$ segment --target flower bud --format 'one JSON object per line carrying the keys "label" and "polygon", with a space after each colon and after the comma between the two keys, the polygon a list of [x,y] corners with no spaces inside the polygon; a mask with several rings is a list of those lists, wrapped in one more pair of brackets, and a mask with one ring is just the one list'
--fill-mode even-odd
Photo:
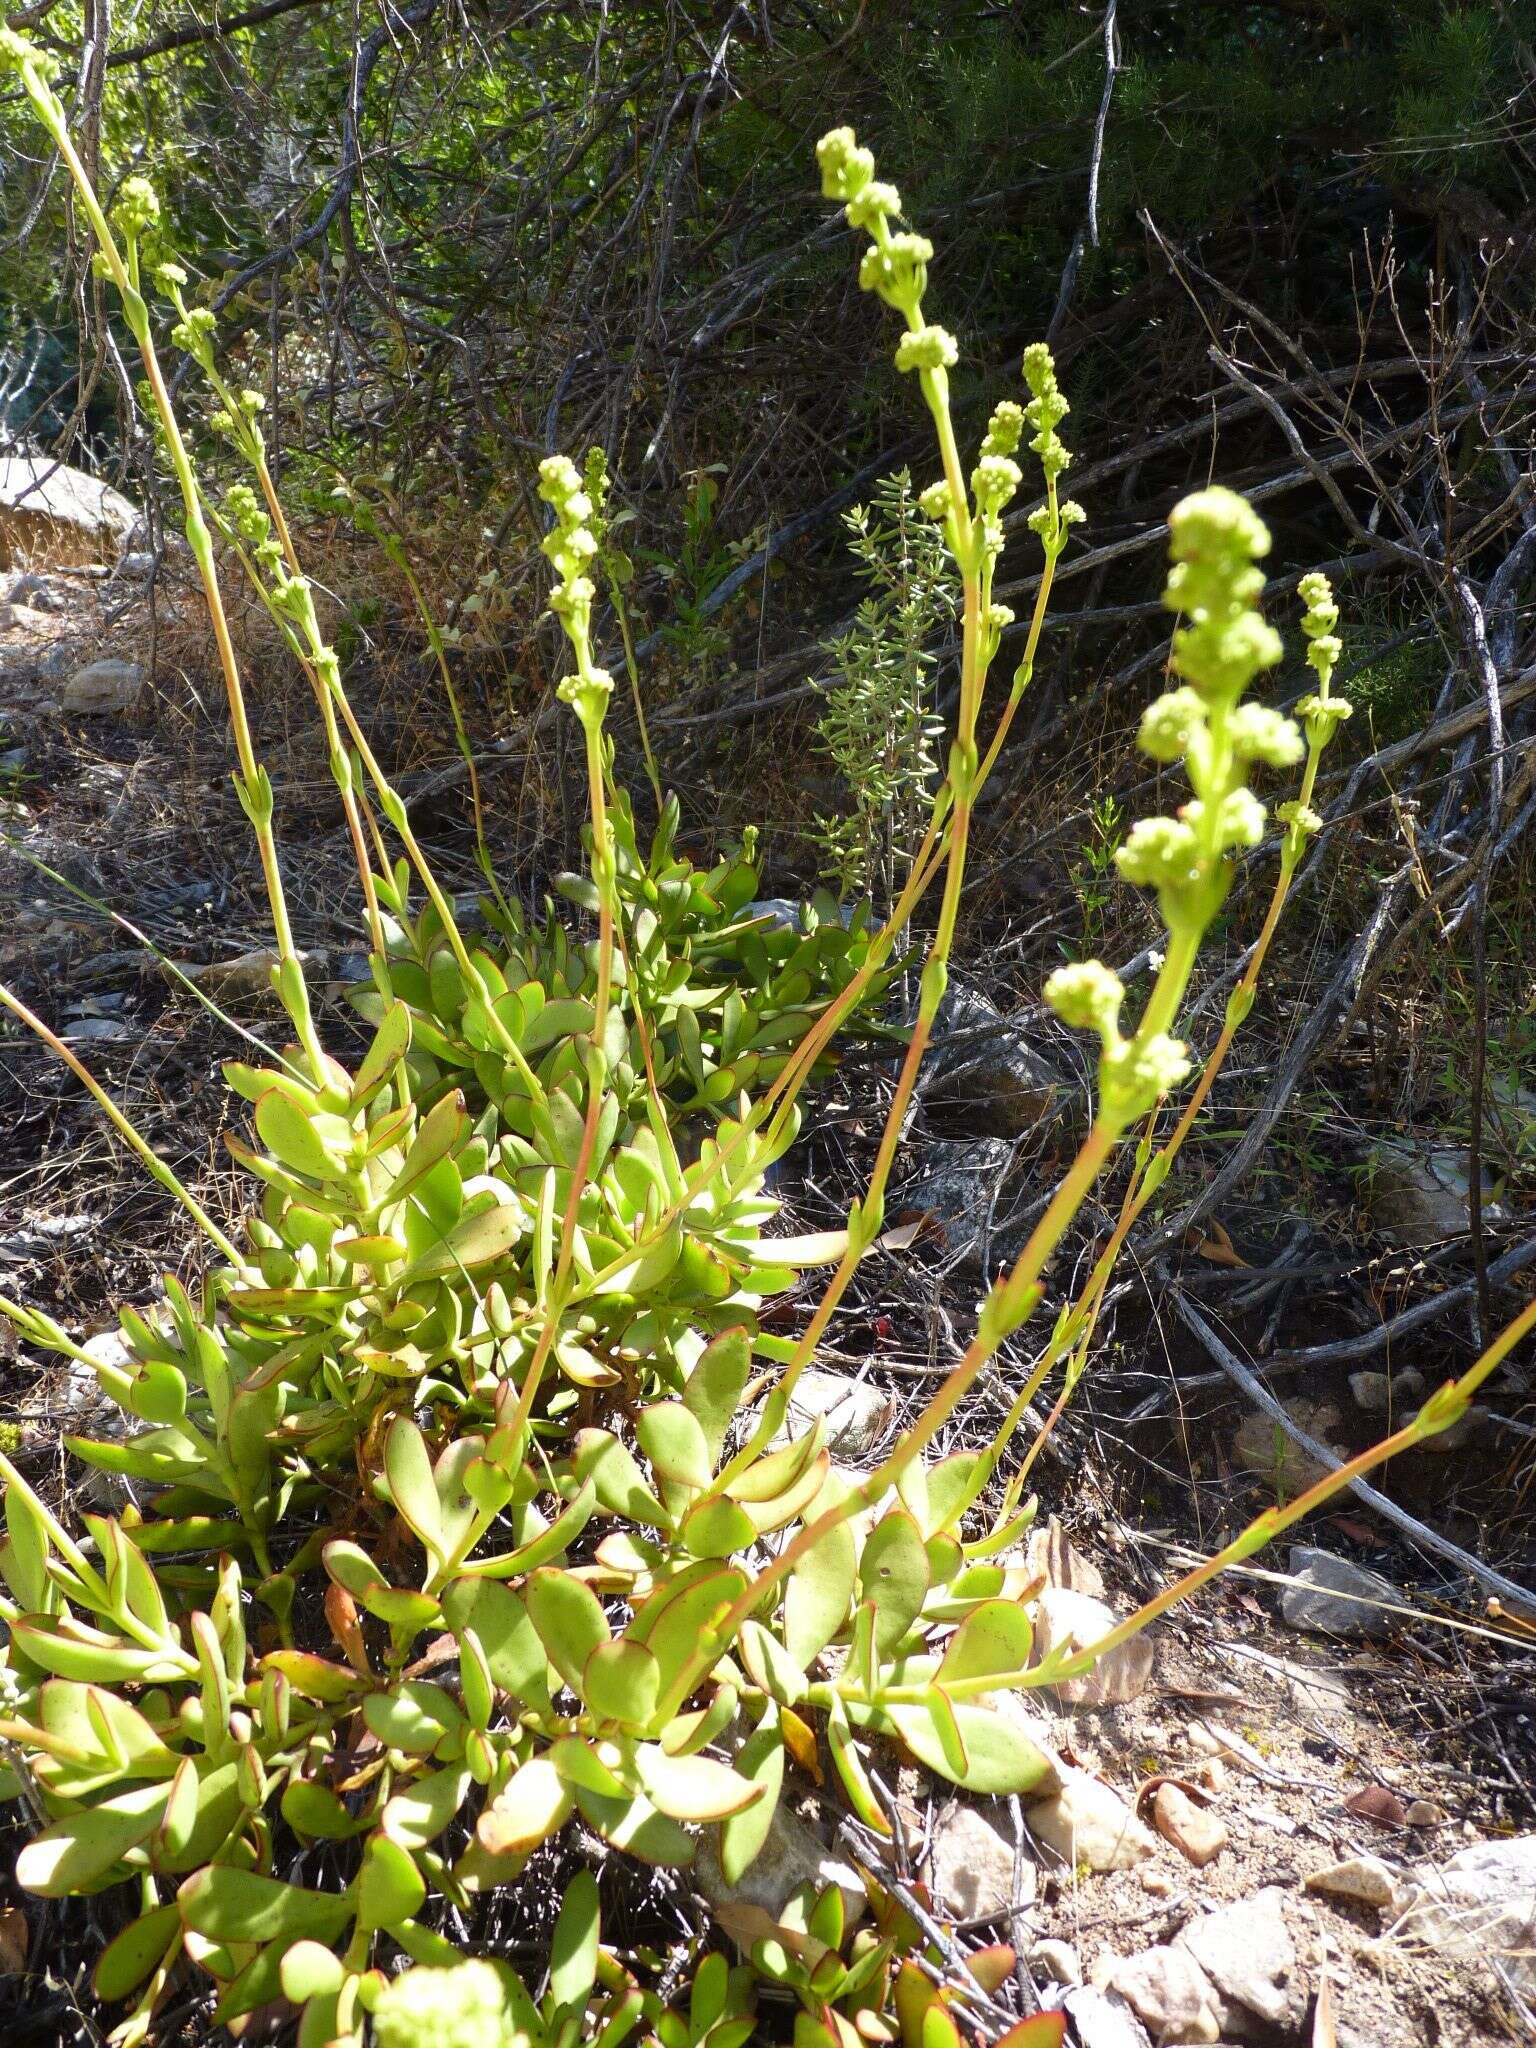
{"label": "flower bud", "polygon": [[958,346],[953,336],[941,326],[930,324],[902,336],[895,351],[895,363],[899,372],[932,372],[952,367],[958,359]]}
{"label": "flower bud", "polygon": [[1100,961],[1090,960],[1060,967],[1049,976],[1044,987],[1044,998],[1062,1022],[1073,1028],[1096,1030],[1107,1043],[1115,1038],[1119,1013],[1124,1000],[1124,988],[1118,976]]}
{"label": "flower bud", "polygon": [[1246,703],[1238,706],[1230,716],[1227,729],[1229,739],[1238,757],[1245,761],[1257,761],[1267,766],[1281,768],[1293,765],[1301,759],[1304,749],[1302,734],[1294,720],[1266,706],[1255,703]]}
{"label": "flower bud", "polygon": [[1195,732],[1206,723],[1205,705],[1196,692],[1186,686],[1165,693],[1147,705],[1142,715],[1138,737],[1140,749],[1154,760],[1170,764],[1187,753]]}
{"label": "flower bud", "polygon": [[870,151],[858,145],[852,127],[842,126],[826,133],[817,144],[816,154],[822,177],[823,196],[829,199],[848,201],[856,197],[874,176],[874,158]]}

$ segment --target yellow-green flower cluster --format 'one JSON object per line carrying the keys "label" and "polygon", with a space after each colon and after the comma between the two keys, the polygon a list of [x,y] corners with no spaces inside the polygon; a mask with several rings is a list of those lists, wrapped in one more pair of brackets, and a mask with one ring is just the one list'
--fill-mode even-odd
{"label": "yellow-green flower cluster", "polygon": [[1030,515],[1028,524],[1053,560],[1063,551],[1071,527],[1084,521],[1086,513],[1075,500],[1057,501],[1057,480],[1073,459],[1056,430],[1071,408],[1060,390],[1052,351],[1045,342],[1031,344],[1025,351],[1022,374],[1032,395],[1024,415],[1035,431],[1029,447],[1039,457],[1047,486],[1047,502]]}
{"label": "yellow-green flower cluster", "polygon": [[1056,430],[1071,408],[1060,390],[1052,352],[1046,343],[1036,342],[1025,350],[1022,371],[1032,396],[1025,414],[1036,432],[1029,445],[1039,458],[1048,481],[1053,481],[1070,465],[1071,457]]}
{"label": "yellow-green flower cluster", "polygon": [[1340,615],[1327,577],[1315,571],[1301,579],[1297,589],[1305,607],[1301,626],[1308,641],[1307,660],[1319,678],[1319,691],[1301,699],[1296,708],[1305,725],[1309,742],[1320,749],[1330,742],[1339,725],[1351,715],[1353,707],[1346,700],[1335,698],[1330,694],[1331,677],[1343,648],[1334,630]]}
{"label": "yellow-green flower cluster", "polygon": [[1209,702],[1234,703],[1260,670],[1277,664],[1283,651],[1279,636],[1253,608],[1266,580],[1255,563],[1268,553],[1271,543],[1268,528],[1243,498],[1222,486],[1215,486],[1185,497],[1170,516],[1170,551],[1173,563],[1164,591],[1164,605],[1189,621],[1174,634],[1171,666]]}
{"label": "yellow-green flower cluster", "polygon": [[614,685],[608,672],[591,661],[590,627],[595,585],[587,571],[598,549],[592,526],[594,505],[572,460],[557,454],[540,463],[539,495],[554,511],[555,524],[541,545],[558,578],[550,598],[550,609],[559,617],[576,657],[577,671],[561,680],[557,694],[576,710],[584,725],[600,726]]}
{"label": "yellow-green flower cluster", "polygon": [[848,224],[871,235],[871,245],[862,259],[858,283],[904,316],[909,327],[898,343],[895,358],[898,371],[933,377],[953,366],[959,356],[956,340],[944,327],[922,321],[921,306],[934,247],[925,236],[891,227],[902,209],[898,188],[875,178],[874,154],[858,144],[852,128],[840,127],[823,136],[817,147],[824,197],[842,202]]}
{"label": "yellow-green flower cluster", "polygon": [[1281,855],[1288,868],[1297,865],[1308,838],[1319,830],[1323,821],[1308,801],[1322,752],[1330,744],[1340,724],[1350,716],[1353,708],[1348,701],[1331,695],[1332,675],[1343,646],[1334,630],[1339,614],[1329,580],[1317,571],[1302,577],[1297,589],[1304,606],[1302,625],[1308,644],[1307,660],[1318,676],[1319,690],[1302,698],[1295,708],[1305,730],[1308,755],[1301,799],[1278,807],[1277,816],[1288,826]]}
{"label": "yellow-green flower cluster", "polygon": [[149,181],[140,175],[125,179],[112,206],[111,218],[114,228],[126,239],[135,239],[159,224],[161,210],[158,196]]}
{"label": "yellow-green flower cluster", "polygon": [[1068,1026],[1095,1031],[1102,1042],[1099,1079],[1101,1119],[1119,1129],[1142,1115],[1186,1077],[1190,1064],[1184,1044],[1162,1031],[1141,1031],[1128,1038],[1120,1030],[1119,1017],[1126,993],[1119,977],[1100,961],[1090,960],[1058,968],[1047,980],[1044,992],[1046,1000]]}
{"label": "yellow-green flower cluster", "polygon": [[[1281,642],[1254,607],[1265,582],[1257,563],[1271,546],[1268,531],[1246,502],[1230,491],[1214,487],[1182,500],[1170,518],[1172,564],[1164,601],[1185,618],[1174,637],[1172,666],[1183,681],[1150,704],[1141,718],[1139,745],[1156,762],[1184,762],[1193,793],[1176,815],[1138,819],[1116,853],[1117,868],[1128,882],[1155,890],[1171,944],[1139,1030],[1127,1040],[1119,1030],[1120,985],[1098,962],[1059,971],[1047,985],[1046,996],[1066,1022],[1098,1030],[1101,1039],[1100,1114],[1118,1129],[1150,1107],[1189,1070],[1184,1047],[1166,1031],[1182,1001],[1199,941],[1227,892],[1233,850],[1259,845],[1267,813],[1245,781],[1250,763],[1285,768],[1300,759],[1304,746],[1296,722],[1262,705],[1238,701],[1255,675],[1281,658]],[[1040,413],[1042,436],[1053,429],[1054,405]],[[1051,389],[1036,362],[1042,393]]]}
{"label": "yellow-green flower cluster", "polygon": [[380,2048],[502,2048],[519,2037],[509,1999],[506,1976],[490,1961],[471,1959],[451,1966],[415,1968],[386,1984],[372,2014],[374,2036]]}
{"label": "yellow-green flower cluster", "polygon": [[56,77],[61,69],[58,59],[29,41],[26,37],[8,27],[0,26],[0,75],[13,71],[19,73],[30,71],[44,84]]}

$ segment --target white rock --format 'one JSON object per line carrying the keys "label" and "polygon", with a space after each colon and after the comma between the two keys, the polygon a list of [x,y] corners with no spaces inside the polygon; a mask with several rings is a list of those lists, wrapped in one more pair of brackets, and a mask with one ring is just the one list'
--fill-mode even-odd
{"label": "white rock", "polygon": [[867,1895],[856,1871],[826,1847],[797,1816],[779,1804],[762,1849],[735,1886],[727,1883],[718,1860],[718,1829],[702,1830],[692,1876],[702,1896],[716,1912],[729,1918],[732,1908],[755,1908],[777,1922],[788,1900],[804,1885],[811,1884],[819,1891],[835,1883],[840,1888],[848,1921],[856,1920],[867,1906]]}
{"label": "white rock", "polygon": [[1300,1545],[1291,1547],[1288,1564],[1293,1582],[1282,1589],[1280,1603],[1283,1620],[1294,1628],[1315,1630],[1341,1637],[1381,1637],[1394,1631],[1397,1617],[1382,1608],[1402,1605],[1401,1590],[1379,1575],[1334,1553]]}
{"label": "white rock", "polygon": [[0,559],[7,563],[19,554],[31,560],[69,566],[113,560],[138,524],[141,515],[127,498],[92,476],[46,457],[0,456]]}
{"label": "white rock", "polygon": [[1117,1792],[1084,1770],[1062,1765],[1062,1789],[1053,1796],[1025,1807],[1025,1822],[1038,1841],[1054,1851],[1072,1868],[1084,1863],[1094,1872],[1134,1867],[1154,1851],[1155,1839]]}
{"label": "white rock", "polygon": [[1082,1965],[1076,1947],[1063,1940],[1048,1938],[1035,1942],[1029,1953],[1029,1962],[1053,1982],[1066,1986],[1080,1985],[1083,1981]]}
{"label": "white rock", "polygon": [[870,1453],[885,1434],[893,1412],[889,1396],[867,1383],[852,1382],[838,1374],[811,1370],[802,1374],[788,1408],[785,1428],[774,1442],[781,1443],[806,1434],[821,1417],[827,1424],[826,1448],[835,1459],[858,1459]]}
{"label": "white rock", "polygon": [[[1103,1600],[1063,1586],[1046,1586],[1031,1609],[1035,1628],[1034,1655],[1039,1662],[1064,1645],[1071,1654],[1087,1648],[1114,1629],[1119,1619]],[[1090,1672],[1052,1688],[1065,1703],[1095,1705],[1124,1703],[1139,1696],[1149,1683],[1155,1658],[1154,1645],[1144,1636],[1137,1636],[1106,1654]]]}
{"label": "white rock", "polygon": [[1377,1907],[1387,1906],[1395,1895],[1397,1880],[1391,1868],[1379,1858],[1367,1855],[1348,1859],[1310,1874],[1305,1880],[1306,1890]]}
{"label": "white rock", "polygon": [[[1398,1244],[1410,1246],[1426,1245],[1463,1235],[1470,1229],[1470,1184],[1465,1150],[1393,1141],[1381,1143],[1372,1150],[1367,1163],[1369,1179],[1368,1218],[1370,1225]],[[1492,1186],[1485,1174],[1482,1214],[1486,1219],[1500,1219],[1504,1213],[1492,1199]]]}
{"label": "white rock", "polygon": [[1217,2042],[1221,2035],[1217,1996],[1211,1981],[1188,1951],[1175,1947],[1157,1947],[1119,1962],[1110,1980],[1110,1988],[1125,1998],[1160,2044]]}
{"label": "white rock", "polygon": [[968,1921],[994,1918],[1033,1902],[1037,1880],[1036,1865],[1027,1857],[1018,1857],[1014,1842],[974,1807],[956,1802],[943,1812],[933,1827],[930,1848],[931,1889],[948,1916]]}
{"label": "white rock", "polygon": [[107,657],[77,669],[65,682],[59,696],[64,710],[88,714],[126,712],[135,705],[143,686],[143,671],[137,663]]}
{"label": "white rock", "polygon": [[[1226,1907],[1184,1927],[1177,1943],[1189,1951],[1226,2001],[1277,2026],[1293,2015],[1299,2019],[1306,1993],[1284,1911],[1285,1894],[1279,1886],[1269,1886],[1247,1899]],[[1233,2016],[1225,2009],[1221,2013],[1222,2025],[1230,2028]]]}
{"label": "white rock", "polygon": [[1520,1990],[1536,1996],[1536,1833],[1475,1844],[1458,1851],[1443,1864],[1421,1863],[1396,1887],[1391,1904],[1394,1936],[1433,1948],[1442,1956],[1486,1961],[1497,1958]]}
{"label": "white rock", "polygon": [[1137,2015],[1118,1994],[1090,1985],[1085,1985],[1069,1991],[1061,1998],[1062,2009],[1068,2013],[1082,2048],[1149,2048],[1150,2038]]}

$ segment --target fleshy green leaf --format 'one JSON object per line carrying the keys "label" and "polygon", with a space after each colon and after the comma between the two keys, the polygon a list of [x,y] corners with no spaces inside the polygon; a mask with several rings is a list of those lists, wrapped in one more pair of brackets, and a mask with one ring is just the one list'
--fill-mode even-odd
{"label": "fleshy green leaf", "polygon": [[253,1872],[222,1865],[209,1865],[188,1878],[177,1893],[184,1924],[210,1941],[245,1943],[291,1942],[303,1938],[332,1942],[355,1916],[352,1895],[313,1891]]}
{"label": "fleshy green leaf", "polygon": [[781,1792],[785,1765],[783,1736],[776,1709],[770,1707],[762,1723],[746,1739],[736,1757],[736,1769],[742,1778],[762,1789],[762,1797],[726,1820],[721,1827],[719,1846],[721,1867],[727,1884],[735,1886],[761,1850],[769,1832]]}
{"label": "fleshy green leaf", "polygon": [[92,1984],[97,1996],[110,2004],[127,1998],[164,1959],[174,1943],[179,1948],[182,1922],[177,1902],[172,1900],[145,1913],[121,1930],[102,1953],[93,1972]]}
{"label": "fleshy green leaf", "polygon": [[751,1367],[751,1345],[748,1333],[743,1327],[724,1332],[704,1349],[684,1385],[683,1402],[699,1423],[705,1442],[710,1471],[718,1461],[729,1427],[737,1414]]}
{"label": "fleshy green leaf", "polygon": [[596,1648],[610,1640],[610,1630],[600,1602],[585,1582],[563,1572],[546,1567],[531,1574],[525,1590],[529,1613],[550,1661],[572,1688],[580,1694],[585,1667]]}
{"label": "fleshy green leaf", "polygon": [[587,1660],[582,1676],[581,1694],[590,1711],[600,1719],[621,1721],[637,1727],[647,1725],[655,1710],[661,1683],[660,1669],[652,1652],[642,1644],[623,1638],[599,1642]]}
{"label": "fleshy green leaf", "polygon": [[856,1542],[852,1528],[845,1522],[825,1532],[790,1572],[784,1596],[784,1646],[792,1660],[803,1672],[846,1623],[859,1575]]}
{"label": "fleshy green leaf", "polygon": [[[964,1782],[967,1789],[987,1797],[1026,1793],[1053,1777],[1056,1768],[1051,1758],[1024,1735],[1015,1722],[973,1702],[957,1702],[951,1709],[966,1752],[967,1764]],[[854,1719],[868,1718],[898,1734],[918,1761],[952,1782],[957,1782],[930,1712],[922,1705],[899,1705],[865,1714],[854,1708]]]}
{"label": "fleshy green leaf", "polygon": [[1029,1666],[1033,1634],[1030,1618],[1023,1608],[1008,1600],[990,1600],[975,1608],[960,1625],[948,1644],[939,1668],[938,1679],[942,1685],[963,1678],[989,1677],[1024,1670]]}
{"label": "fleshy green leaf", "polygon": [[366,1845],[357,1885],[357,1921],[360,1929],[391,1928],[414,1917],[426,1899],[426,1883],[408,1849],[385,1833],[374,1833]]}
{"label": "fleshy green leaf", "polygon": [[483,1848],[492,1855],[529,1852],[559,1829],[574,1810],[574,1793],[547,1757],[537,1757],[519,1767],[507,1785],[479,1818],[475,1835]]}
{"label": "fleshy green leaf", "polygon": [[581,1870],[568,1887],[555,1926],[551,1946],[549,1988],[557,2011],[565,2007],[583,2014],[596,1980],[599,1946],[599,1904],[597,1884],[589,1872]]}
{"label": "fleshy green leaf", "polygon": [[654,1403],[640,1413],[635,1432],[643,1450],[661,1479],[699,1492],[707,1488],[713,1476],[714,1463],[703,1428],[690,1410],[677,1402]]}
{"label": "fleshy green leaf", "polygon": [[926,1549],[916,1521],[906,1510],[897,1508],[884,1515],[866,1538],[858,1565],[863,1596],[874,1605],[876,1613],[875,1634],[876,1648],[885,1655],[895,1653],[921,1611],[930,1583],[930,1569]]}
{"label": "fleshy green leaf", "polygon": [[766,1788],[742,1777],[725,1764],[701,1755],[672,1757],[657,1745],[641,1744],[636,1747],[636,1765],[645,1794],[661,1812],[679,1820],[696,1823],[720,1821],[760,1801]]}

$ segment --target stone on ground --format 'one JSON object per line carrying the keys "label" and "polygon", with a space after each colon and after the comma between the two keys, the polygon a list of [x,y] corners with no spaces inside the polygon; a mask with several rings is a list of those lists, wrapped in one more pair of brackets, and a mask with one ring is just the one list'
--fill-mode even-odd
{"label": "stone on ground", "polygon": [[1037,1875],[1033,1861],[1018,1856],[1015,1843],[973,1806],[956,1802],[943,1812],[933,1825],[930,1853],[931,1888],[945,1915],[970,1922],[1008,1915],[1016,1906],[1029,1906],[1035,1895]]}
{"label": "stone on ground", "polygon": [[1070,1096],[1065,1077],[1018,1026],[1008,1022],[988,999],[977,991],[956,987],[945,995],[936,1020],[931,1048],[919,1086],[926,1104],[967,1130],[983,1136],[1018,1137],[1061,1115]]}
{"label": "stone on ground", "polygon": [[1153,1852],[1156,1840],[1123,1799],[1112,1787],[1082,1769],[1063,1765],[1061,1791],[1025,1807],[1025,1822],[1036,1839],[1060,1856],[1070,1868],[1086,1865],[1093,1872],[1131,1868]]}
{"label": "stone on ground", "polygon": [[[1063,1586],[1048,1586],[1039,1596],[1032,1611],[1035,1628],[1035,1654],[1041,1662],[1059,1647],[1075,1652],[1089,1647],[1117,1626],[1119,1618],[1104,1601]],[[1061,1682],[1053,1689],[1065,1703],[1091,1705],[1121,1704],[1139,1697],[1150,1681],[1155,1660],[1154,1644],[1145,1635],[1133,1638],[1103,1656],[1090,1672]]]}
{"label": "stone on ground", "polygon": [[1221,2039],[1220,2002],[1211,1981],[1190,1953],[1177,1947],[1150,1948],[1119,1963],[1109,1980],[1109,1987],[1126,1999],[1159,2044],[1216,2043]]}
{"label": "stone on ground", "polygon": [[868,1455],[884,1436],[892,1416],[892,1402],[879,1388],[833,1373],[808,1369],[798,1381],[788,1407],[785,1427],[777,1442],[804,1436],[823,1417],[826,1423],[826,1448],[833,1458],[858,1460]]}
{"label": "stone on ground", "polygon": [[1278,1886],[1267,1886],[1253,1896],[1194,1921],[1182,1930],[1176,1942],[1191,1954],[1222,1996],[1221,2026],[1233,2032],[1242,2026],[1244,2014],[1252,2014],[1276,2027],[1299,2023],[1309,1993],[1284,1914],[1285,1892]]}
{"label": "stone on ground", "polygon": [[1282,1618],[1291,1627],[1345,1637],[1374,1638],[1392,1634],[1397,1624],[1396,1616],[1382,1608],[1402,1605],[1402,1592],[1383,1577],[1337,1554],[1305,1546],[1292,1546],[1288,1565],[1293,1582],[1282,1589],[1280,1603]]}
{"label": "stone on ground", "polygon": [[1195,1868],[1203,1868],[1217,1857],[1229,1841],[1228,1829],[1220,1817],[1197,1804],[1176,1785],[1166,1783],[1159,1787],[1154,1803],[1153,1816],[1157,1831],[1179,1851]]}
{"label": "stone on ground", "polygon": [[1498,1962],[1521,1993],[1536,1997],[1536,1833],[1469,1845],[1441,1864],[1420,1863],[1397,1885],[1391,1903],[1394,1936],[1429,1948],[1444,1957]]}
{"label": "stone on ground", "polygon": [[1304,1880],[1307,1891],[1375,1907],[1387,1906],[1394,1897],[1398,1880],[1391,1868],[1378,1857],[1363,1855],[1344,1860],[1312,1873]]}
{"label": "stone on ground", "polygon": [[73,672],[63,684],[60,694],[61,705],[67,711],[92,715],[129,712],[138,700],[144,681],[142,668],[137,663],[109,657],[91,663]]}
{"label": "stone on ground", "polygon": [[128,498],[92,476],[48,458],[13,455],[0,457],[0,567],[10,567],[21,557],[32,565],[73,566],[114,561],[140,520],[140,515]]}

